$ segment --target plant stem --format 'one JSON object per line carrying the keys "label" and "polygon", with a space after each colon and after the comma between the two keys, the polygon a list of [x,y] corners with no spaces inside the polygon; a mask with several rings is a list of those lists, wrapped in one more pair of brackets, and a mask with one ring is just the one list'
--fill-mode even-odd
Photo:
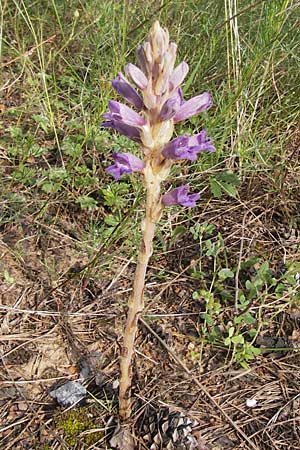
{"label": "plant stem", "polygon": [[138,321],[144,307],[144,300],[143,296],[144,292],[145,279],[148,263],[153,251],[152,246],[156,224],[161,216],[160,193],[160,178],[153,173],[153,171],[149,160],[145,172],[145,179],[147,194],[145,219],[142,224],[142,235],[137,265],[134,278],[133,287],[133,292],[128,301],[128,310],[123,345],[120,358],[120,375],[119,398],[119,414],[121,422],[125,422],[131,417],[131,397],[132,369],[134,353],[134,345],[138,327]]}

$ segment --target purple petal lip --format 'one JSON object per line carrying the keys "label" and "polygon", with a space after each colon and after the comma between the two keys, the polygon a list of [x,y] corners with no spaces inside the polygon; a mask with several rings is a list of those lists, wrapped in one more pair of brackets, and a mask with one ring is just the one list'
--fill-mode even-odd
{"label": "purple petal lip", "polygon": [[127,125],[117,120],[110,120],[110,114],[106,113],[102,116],[106,117],[109,116],[109,117],[106,121],[102,122],[101,126],[107,128],[112,128],[119,132],[121,134],[126,136],[132,140],[136,142],[141,143],[140,134],[140,132],[138,128]]}
{"label": "purple petal lip", "polygon": [[199,152],[206,151],[211,152],[215,152],[216,148],[214,147],[212,138],[211,138],[207,136],[207,132],[204,128],[200,133],[189,137],[189,146],[194,147],[198,150],[195,151]]}
{"label": "purple petal lip", "polygon": [[181,106],[173,118],[175,124],[176,123],[185,120],[206,110],[211,107],[213,103],[211,96],[208,92],[203,93],[203,94],[196,96],[185,102]]}
{"label": "purple petal lip", "polygon": [[114,165],[110,166],[106,169],[106,172],[111,174],[118,181],[122,175],[126,174],[130,174],[136,172],[143,171],[144,167],[144,162],[137,157],[129,153],[114,152],[112,155],[115,163]]}
{"label": "purple petal lip", "polygon": [[137,92],[131,85],[121,72],[119,72],[117,77],[113,80],[112,81],[112,85],[116,92],[126,100],[140,110],[144,107],[143,101],[139,94]]}
{"label": "purple petal lip", "polygon": [[125,105],[116,101],[108,101],[108,105],[110,113],[105,113],[104,118],[111,120],[116,120],[130,126],[136,127],[140,127],[146,125],[146,120],[132,109]]}
{"label": "purple petal lip", "polygon": [[179,187],[174,189],[167,193],[162,196],[162,202],[164,206],[169,206],[178,204],[182,206],[191,207],[195,207],[196,205],[196,201],[200,199],[200,194],[198,193],[193,194],[189,194],[189,185],[183,185]]}
{"label": "purple petal lip", "polygon": [[133,64],[130,63],[126,65],[125,70],[132,80],[137,86],[139,88],[142,90],[146,89],[148,85],[148,81],[145,75],[142,71],[142,70]]}
{"label": "purple petal lip", "polygon": [[162,152],[163,156],[167,159],[176,160],[188,159],[193,161],[196,160],[199,152],[206,151],[212,152],[215,151],[215,147],[212,144],[212,139],[206,136],[206,130],[202,130],[199,134],[192,136],[184,135],[176,138],[166,144]]}
{"label": "purple petal lip", "polygon": [[167,120],[171,119],[176,113],[179,109],[182,103],[182,93],[181,89],[177,89],[174,95],[167,100],[162,107],[162,108],[159,115],[160,120],[164,121]]}

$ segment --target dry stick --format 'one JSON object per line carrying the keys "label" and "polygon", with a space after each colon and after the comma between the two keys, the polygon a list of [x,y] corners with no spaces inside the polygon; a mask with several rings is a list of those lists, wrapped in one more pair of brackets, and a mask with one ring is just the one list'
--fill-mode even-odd
{"label": "dry stick", "polygon": [[160,181],[153,173],[149,163],[148,169],[145,173],[147,194],[146,211],[146,215],[142,227],[142,236],[133,286],[133,292],[128,301],[128,309],[126,325],[124,333],[124,339],[120,359],[120,375],[119,398],[119,415],[122,422],[126,422],[131,417],[131,394],[132,366],[134,354],[134,345],[138,327],[138,321],[141,313],[144,307],[143,292],[144,294],[145,276],[149,260],[152,254],[152,246],[156,224],[160,217],[161,206],[160,205]]}
{"label": "dry stick", "polygon": [[140,317],[140,322],[150,331],[168,352],[173,359],[177,362],[190,377],[193,381],[195,383],[211,402],[221,413],[225,418],[242,438],[249,444],[251,448],[255,450],[259,450],[258,448],[235,422],[231,418],[224,410],[216,401],[208,391],[199,381],[186,366],[180,359],[170,348],[160,336]]}

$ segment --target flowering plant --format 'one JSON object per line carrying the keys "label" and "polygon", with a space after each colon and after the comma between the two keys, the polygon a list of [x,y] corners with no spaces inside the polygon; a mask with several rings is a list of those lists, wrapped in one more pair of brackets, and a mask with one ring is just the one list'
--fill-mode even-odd
{"label": "flowering plant", "polygon": [[161,184],[168,176],[173,163],[178,160],[195,160],[202,151],[214,152],[215,148],[205,129],[195,135],[184,135],[171,140],[174,130],[174,125],[206,110],[212,106],[212,100],[210,94],[206,92],[184,101],[181,87],[189,69],[187,62],[182,62],[174,68],[176,57],[177,45],[169,40],[168,30],[162,28],[156,20],[151,28],[148,38],[137,50],[139,67],[129,63],[124,70],[130,81],[121,73],[112,81],[113,89],[136,109],[115,101],[109,101],[108,106],[109,112],[104,114],[105,120],[102,125],[116,130],[142,146],[143,159],[129,153],[113,152],[114,164],[105,170],[117,180],[124,175],[139,171],[143,176],[143,180],[146,190],[146,211],[142,226],[142,235],[132,294],[128,303],[128,311],[120,362],[119,413],[121,421],[126,422],[131,416],[131,393],[132,363],[134,352],[134,344],[139,316],[143,310],[143,294],[147,265],[152,252],[152,245],[156,225],[160,218],[164,207],[178,204],[187,207],[194,207],[201,196],[197,193],[189,193],[189,185],[183,185],[161,195]]}

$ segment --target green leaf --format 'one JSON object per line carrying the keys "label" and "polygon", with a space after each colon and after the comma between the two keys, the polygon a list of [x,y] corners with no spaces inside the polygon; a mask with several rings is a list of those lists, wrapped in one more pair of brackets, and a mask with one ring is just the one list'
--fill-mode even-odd
{"label": "green leaf", "polygon": [[230,196],[236,197],[238,193],[236,186],[239,186],[240,181],[235,173],[229,172],[218,174],[210,178],[210,185],[212,193],[214,197],[219,198],[222,196],[222,192]]}
{"label": "green leaf", "polygon": [[194,291],[192,295],[192,297],[194,300],[198,300],[200,297],[199,292],[198,291]]}
{"label": "green leaf", "polygon": [[39,115],[33,114],[32,117],[35,121],[45,133],[47,133],[49,129],[50,125],[49,118],[43,115]]}
{"label": "green leaf", "polygon": [[117,226],[120,222],[115,216],[111,215],[107,216],[104,219],[105,224],[106,224],[113,227]]}
{"label": "green leaf", "polygon": [[177,226],[179,227],[176,227],[172,234],[170,241],[170,245],[172,246],[176,239],[179,238],[185,234],[187,230],[186,227],[182,226]]}
{"label": "green leaf", "polygon": [[241,269],[245,269],[253,266],[258,263],[260,259],[258,257],[254,257],[252,258],[251,258],[241,263]]}
{"label": "green leaf", "polygon": [[228,171],[229,172],[224,172],[219,174],[215,177],[218,177],[216,178],[225,183],[233,184],[231,185],[238,186],[240,183],[240,181],[238,177],[235,173]]}
{"label": "green leaf", "polygon": [[235,328],[234,327],[230,327],[228,331],[228,337],[231,338],[234,334]]}
{"label": "green leaf", "polygon": [[15,281],[13,276],[11,276],[7,270],[4,270],[3,276],[4,276],[5,281],[9,284],[13,284],[14,282]]}
{"label": "green leaf", "polygon": [[252,284],[250,280],[246,280],[245,287],[246,285],[246,289],[250,290],[252,288]]}
{"label": "green leaf", "polygon": [[76,199],[76,203],[79,203],[81,208],[84,209],[95,209],[97,206],[97,201],[93,198],[87,195],[83,196],[81,196]]}
{"label": "green leaf", "polygon": [[234,273],[228,268],[224,268],[222,269],[218,272],[218,276],[220,279],[222,281],[228,278],[232,278],[234,277]]}
{"label": "green leaf", "polygon": [[231,339],[232,343],[237,344],[243,344],[244,342],[244,337],[241,335],[235,335],[237,336],[233,336]]}
{"label": "green leaf", "polygon": [[231,340],[228,336],[224,341],[224,345],[226,346],[230,346],[231,342]]}
{"label": "green leaf", "polygon": [[254,324],[256,321],[256,319],[252,316],[250,312],[246,312],[244,315],[244,322],[247,324]]}
{"label": "green leaf", "polygon": [[211,191],[214,197],[216,198],[220,198],[222,195],[222,189],[220,185],[215,178],[211,177],[209,179]]}
{"label": "green leaf", "polygon": [[49,194],[51,193],[55,193],[60,190],[61,184],[59,183],[54,183],[50,181],[46,182],[44,182],[41,187],[41,188],[44,192]]}
{"label": "green leaf", "polygon": [[261,353],[261,349],[253,346],[251,346],[251,350],[254,355],[260,355]]}

